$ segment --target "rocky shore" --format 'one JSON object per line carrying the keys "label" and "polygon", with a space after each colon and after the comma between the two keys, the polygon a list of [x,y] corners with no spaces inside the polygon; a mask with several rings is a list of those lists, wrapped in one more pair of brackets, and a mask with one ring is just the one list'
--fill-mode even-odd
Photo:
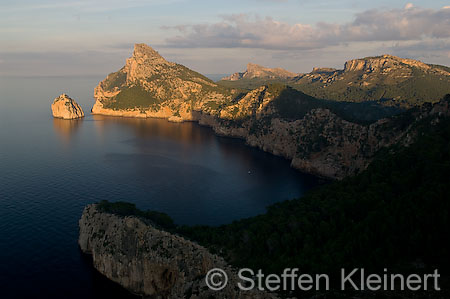
{"label": "rocky shore", "polygon": [[[241,291],[238,287],[238,277],[236,271],[220,257],[211,253],[205,248],[184,238],[157,228],[146,220],[135,216],[120,216],[98,210],[96,203],[86,207],[79,222],[79,246],[84,253],[92,255],[93,265],[103,275],[127,289],[131,292],[145,298],[255,298],[277,298],[275,295],[258,291]],[[228,285],[220,291],[214,291],[208,288],[205,281],[205,275],[213,268],[223,269],[228,275]]]}
{"label": "rocky shore", "polygon": [[71,119],[75,119],[84,117],[84,113],[81,107],[74,99],[70,98],[67,94],[63,93],[59,97],[55,98],[51,106],[52,113],[54,118]]}
{"label": "rocky shore", "polygon": [[[202,125],[210,126],[217,134],[244,139],[248,144],[291,161],[291,166],[304,172],[330,179],[341,179],[358,173],[367,168],[378,151],[401,141],[409,134],[417,115],[398,121],[399,117],[377,118],[369,124],[344,115],[351,113],[363,114],[376,112],[359,110],[360,106],[343,106],[337,110],[335,103],[331,104],[287,87],[264,85],[247,92],[222,87],[203,76],[183,66],[167,61],[150,47],[144,44],[136,44],[133,54],[122,69],[107,76],[95,89],[95,103],[92,109],[93,114],[128,117],[146,118],[150,117],[163,118],[174,122],[195,121]],[[411,60],[400,60],[396,57],[385,55],[384,56],[350,61],[346,64],[344,73],[353,73],[360,69],[395,68],[405,65],[428,67],[427,65]]]}

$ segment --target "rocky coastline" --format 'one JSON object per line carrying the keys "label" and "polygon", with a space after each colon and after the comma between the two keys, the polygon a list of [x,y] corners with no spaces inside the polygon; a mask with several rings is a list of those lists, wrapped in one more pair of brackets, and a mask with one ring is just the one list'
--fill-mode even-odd
{"label": "rocky coastline", "polygon": [[63,93],[59,97],[55,98],[51,106],[53,117],[57,118],[68,119],[68,120],[73,119],[84,118],[84,113],[81,107],[74,99],[70,98],[67,94]]}
{"label": "rocky coastline", "polygon": [[[122,69],[109,75],[96,87],[94,96],[96,101],[92,109],[92,114],[127,117],[148,118],[163,118],[173,122],[193,121],[212,128],[217,135],[244,139],[247,144],[291,161],[292,167],[304,172],[328,179],[339,180],[365,170],[379,150],[405,140],[410,132],[418,113],[427,107],[423,108],[414,107],[411,112],[406,113],[412,117],[396,117],[377,118],[368,124],[345,116],[352,109],[360,115],[374,110],[358,110],[361,106],[342,106],[337,110],[335,102],[320,100],[286,86],[264,85],[247,92],[223,87],[201,75],[180,65],[167,61],[152,48],[144,44],[136,44],[133,53]],[[385,55],[383,56],[349,61],[345,66],[345,73],[353,73],[361,69],[398,68],[404,64],[432,68],[420,62]]]}
{"label": "rocky coastline", "polygon": [[[97,203],[85,207],[79,222],[79,245],[82,252],[91,255],[94,267],[102,274],[111,280],[119,284],[131,292],[144,298],[244,298],[253,299],[278,298],[273,294],[257,291],[243,291],[238,288],[238,279],[237,272],[220,257],[211,253],[205,248],[180,236],[165,231],[156,227],[144,219],[134,216],[121,216],[99,210]],[[214,268],[224,269],[228,277],[228,285],[219,292],[209,289],[206,284],[205,279],[207,272]]]}

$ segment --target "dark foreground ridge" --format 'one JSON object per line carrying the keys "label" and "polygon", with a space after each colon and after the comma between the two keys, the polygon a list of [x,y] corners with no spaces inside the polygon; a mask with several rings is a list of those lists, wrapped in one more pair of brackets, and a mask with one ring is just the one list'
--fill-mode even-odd
{"label": "dark foreground ridge", "polygon": [[[416,137],[407,145],[397,144],[379,153],[370,166],[360,174],[322,187],[299,199],[282,202],[269,207],[266,214],[238,221],[218,227],[197,226],[193,227],[176,227],[164,216],[164,223],[169,223],[165,231],[149,226],[139,219],[149,214],[151,221],[158,222],[161,216],[154,218],[153,212],[140,212],[132,205],[103,203],[99,205],[101,211],[95,206],[87,206],[80,221],[80,245],[83,251],[93,254],[94,265],[101,273],[137,293],[151,280],[152,288],[167,290],[167,285],[177,285],[179,277],[186,279],[191,276],[183,273],[183,263],[194,262],[195,275],[204,275],[204,269],[212,265],[225,265],[225,261],[234,266],[262,269],[267,273],[281,273],[286,268],[300,268],[303,273],[328,273],[332,276],[342,268],[363,268],[374,273],[383,273],[384,267],[396,273],[430,273],[437,269],[442,276],[440,292],[416,291],[415,296],[433,298],[446,298],[450,297],[448,280],[450,265],[448,237],[450,233],[450,199],[448,191],[450,184],[450,118],[447,114],[450,96],[433,107],[434,113],[425,114],[414,126]],[[156,272],[155,261],[159,265],[171,264],[171,280],[161,280],[152,276],[132,276],[144,272],[146,266],[155,277],[165,277],[168,271]],[[377,296],[401,298],[411,298],[413,294],[406,292],[387,293],[358,293],[359,298]],[[205,289],[194,287],[195,292],[203,296]],[[198,260],[198,255],[209,261]],[[332,296],[349,296],[338,293]],[[198,265],[206,265],[201,271]],[[313,293],[296,295],[318,295]]]}
{"label": "dark foreground ridge", "polygon": [[[79,223],[80,228],[79,245],[83,252],[92,255],[93,265],[97,270],[108,278],[132,292],[145,298],[247,298],[252,299],[277,298],[276,296],[256,290],[243,294],[237,286],[237,275],[235,270],[227,264],[223,258],[210,253],[207,249],[178,235],[169,233],[152,225],[149,221],[154,221],[153,213],[149,218],[147,212],[141,212],[132,205],[124,203],[113,203],[103,202],[99,204],[88,205],[84,210]],[[219,292],[211,290],[205,285],[205,274],[213,268],[223,269],[227,274],[230,283]],[[156,219],[161,219],[159,214]]]}

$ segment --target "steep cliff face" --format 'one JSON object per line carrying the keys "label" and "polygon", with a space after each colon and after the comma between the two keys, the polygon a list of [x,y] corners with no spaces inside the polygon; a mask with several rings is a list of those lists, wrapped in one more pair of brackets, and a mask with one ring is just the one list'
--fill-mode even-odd
{"label": "steep cliff face", "polygon": [[95,89],[94,95],[96,102],[92,109],[92,113],[122,116],[145,117],[155,117],[168,118],[174,121],[192,120],[191,110],[213,110],[224,102],[230,101],[233,92],[222,88],[204,76],[181,65],[167,61],[152,48],[144,44],[136,44],[132,56],[126,62],[125,66],[117,72],[108,75]]}
{"label": "steep cliff face", "polygon": [[52,113],[54,118],[71,119],[75,119],[84,117],[84,113],[81,107],[76,101],[71,98],[66,94],[61,94],[59,97],[55,98],[51,106]]}
{"label": "steep cliff face", "polygon": [[[230,114],[223,115],[221,119],[203,116],[199,116],[199,123],[212,127],[217,134],[243,138],[250,145],[291,160],[292,166],[305,172],[332,179],[341,179],[366,169],[377,152],[381,149],[399,143],[407,146],[413,139],[416,133],[415,128],[416,122],[425,117],[436,117],[443,114],[449,115],[449,97],[433,105],[427,105],[390,118],[381,119],[371,124],[362,124],[348,121],[329,109],[323,108],[313,108],[300,117],[296,118],[290,118],[280,112],[279,99],[274,100],[270,89],[260,89],[259,96],[251,98],[260,100],[253,104],[251,112],[242,113],[239,111],[248,111],[248,106],[238,106],[233,110],[236,118],[249,113],[254,117],[242,118],[238,121],[225,120]],[[294,110],[296,106],[289,102],[288,108]]]}
{"label": "steep cliff face", "polygon": [[[79,223],[80,232],[79,237],[79,246],[84,253],[92,255],[94,267],[108,278],[118,283],[133,293],[146,298],[264,298],[277,298],[274,295],[257,291],[240,291],[238,287],[238,278],[236,273],[221,257],[211,254],[207,249],[181,237],[156,228],[142,219],[132,216],[123,217],[98,210],[96,205],[89,205],[84,210]],[[219,268],[225,270],[229,279],[227,287],[219,292],[211,290],[206,286],[205,276],[212,268]]]}
{"label": "steep cliff face", "polygon": [[318,98],[337,101],[364,102],[369,101],[380,101],[386,105],[397,106],[408,108],[420,105],[426,102],[437,102],[446,94],[450,93],[450,68],[443,66],[428,64],[412,59],[406,59],[386,54],[380,56],[355,59],[347,61],[342,70],[331,68],[314,68],[310,73],[298,74],[294,77],[290,75],[264,75],[252,75],[253,72],[236,73],[222,80],[221,84],[233,88],[239,88],[252,89],[275,78],[279,81],[289,85],[307,94]]}
{"label": "steep cliff face", "polygon": [[243,79],[252,79],[256,78],[261,79],[282,79],[293,78],[297,76],[298,74],[290,72],[284,69],[280,68],[268,68],[252,63],[248,63],[246,71],[242,72],[235,73],[227,77],[225,77],[221,80],[230,81],[235,81]]}
{"label": "steep cliff face", "polygon": [[[356,59],[345,62],[344,70],[345,72],[360,71],[372,72],[375,71],[382,71],[389,72],[389,70],[398,69],[402,69],[406,67],[415,67],[427,71],[433,69],[428,65],[419,61],[411,59],[405,59],[398,57],[386,54],[381,56],[375,57],[369,57],[362,59]],[[448,72],[442,71],[443,74]]]}
{"label": "steep cliff face", "polygon": [[408,130],[394,125],[390,126],[392,122],[388,120],[381,120],[374,124],[368,126],[354,123],[344,120],[327,109],[318,108],[312,110],[302,119],[290,121],[279,118],[274,118],[257,122],[247,122],[239,126],[231,126],[226,123],[203,123],[211,125],[217,134],[244,138],[249,145],[254,146],[278,156],[291,160],[291,166],[305,172],[332,179],[341,179],[347,176],[355,174],[363,170],[368,166],[376,152],[382,148],[396,143],[404,137]]}
{"label": "steep cliff face", "polygon": [[346,62],[343,70],[337,70],[319,71],[315,68],[311,73],[300,75],[290,82],[298,89],[313,96],[332,100],[360,102],[370,100],[374,101],[382,99],[391,101],[390,104],[401,105],[407,107],[412,107],[427,102],[435,102],[442,98],[445,94],[450,93],[450,73],[447,67],[426,64],[420,61],[409,59],[405,59],[390,55],[383,55],[379,56],[354,59]]}
{"label": "steep cliff face", "polygon": [[[197,121],[201,124],[212,127],[217,134],[245,139],[248,144],[291,160],[292,166],[306,172],[329,178],[340,179],[365,169],[376,152],[383,147],[391,145],[403,138],[412,122],[403,127],[396,124],[395,119],[378,120],[383,117],[374,117],[370,126],[351,116],[375,113],[375,108],[370,107],[368,112],[356,104],[351,103],[339,106],[337,102],[320,100],[301,92],[279,84],[264,85],[247,92],[221,87],[203,76],[178,64],[168,62],[149,46],[137,44],[132,56],[121,70],[110,75],[98,85],[95,91],[96,102],[92,110],[94,113],[118,116],[137,117],[154,117],[165,118],[171,121]],[[421,67],[431,73],[435,68],[422,63],[386,56],[353,61],[346,64],[346,70],[316,69],[313,73],[303,76],[301,80],[312,81],[311,85],[341,86],[347,77],[369,76],[375,78],[383,72],[403,72],[406,66],[416,69]],[[254,73],[265,70],[261,67],[252,65],[249,69]],[[320,87],[322,91],[329,87]]]}

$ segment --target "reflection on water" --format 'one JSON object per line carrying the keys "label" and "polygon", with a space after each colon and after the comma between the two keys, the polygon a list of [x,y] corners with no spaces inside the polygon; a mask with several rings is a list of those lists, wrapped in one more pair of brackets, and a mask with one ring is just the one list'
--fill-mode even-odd
{"label": "reflection on water", "polygon": [[288,161],[249,147],[241,140],[215,136],[211,129],[192,123],[171,123],[161,119],[140,119],[86,115],[83,120],[70,120],[52,119],[49,107],[53,98],[63,90],[77,99],[86,111],[92,106],[92,90],[101,78],[84,78],[40,78],[0,80],[0,197],[0,284],[2,288],[1,298],[111,298],[115,295],[124,298],[108,281],[98,280],[90,263],[82,260],[77,243],[79,218],[85,205],[102,200],[134,202],[139,208],[157,210],[168,213],[176,223],[190,225],[199,224],[218,225],[265,212],[267,206],[279,201],[299,197],[318,182],[314,178],[291,169]]}
{"label": "reflection on water", "polygon": [[118,139],[125,149],[117,152],[117,145],[104,155],[104,160],[110,167],[120,170],[115,187],[131,188],[143,192],[136,195],[129,193],[127,200],[134,202],[140,207],[159,210],[167,213],[179,224],[207,224],[216,225],[265,212],[266,206],[279,201],[298,197],[316,183],[315,179],[290,168],[288,161],[249,147],[241,140],[216,136],[211,129],[192,122],[172,123],[162,119],[146,119],[100,116],[92,116],[98,140]]}
{"label": "reflection on water", "polygon": [[158,136],[163,136],[182,143],[201,143],[212,139],[214,137],[210,134],[201,134],[198,129],[198,125],[192,122],[176,123],[172,123],[162,119],[147,118],[147,119],[138,118],[116,117],[97,115],[93,115],[93,119],[96,123],[99,132],[103,132],[105,126],[120,125],[129,127],[133,132],[136,138],[141,138],[143,139]]}
{"label": "reflection on water", "polygon": [[[153,119],[129,118],[94,115],[95,126],[99,138],[103,139],[109,130],[120,128],[127,128],[129,138],[125,142],[130,145],[136,150],[135,155],[156,155],[160,157],[170,158],[188,164],[201,165],[212,170],[223,172],[228,170],[228,174],[232,176],[245,174],[244,182],[247,178],[249,171],[255,176],[264,181],[270,180],[274,174],[283,169],[283,176],[293,175],[297,179],[300,187],[306,181],[314,180],[310,176],[304,175],[290,168],[288,161],[263,152],[245,145],[244,141],[239,139],[216,136],[210,128],[201,126],[194,122],[173,123],[163,119]],[[148,164],[149,161],[141,161],[140,164]],[[303,192],[292,194],[294,198]],[[288,181],[293,178],[289,176]],[[140,156],[139,160],[144,159]]]}
{"label": "reflection on water", "polygon": [[75,134],[80,127],[81,123],[83,120],[81,119],[69,120],[58,118],[53,118],[53,125],[55,132],[57,132],[66,145],[70,144],[71,137]]}

